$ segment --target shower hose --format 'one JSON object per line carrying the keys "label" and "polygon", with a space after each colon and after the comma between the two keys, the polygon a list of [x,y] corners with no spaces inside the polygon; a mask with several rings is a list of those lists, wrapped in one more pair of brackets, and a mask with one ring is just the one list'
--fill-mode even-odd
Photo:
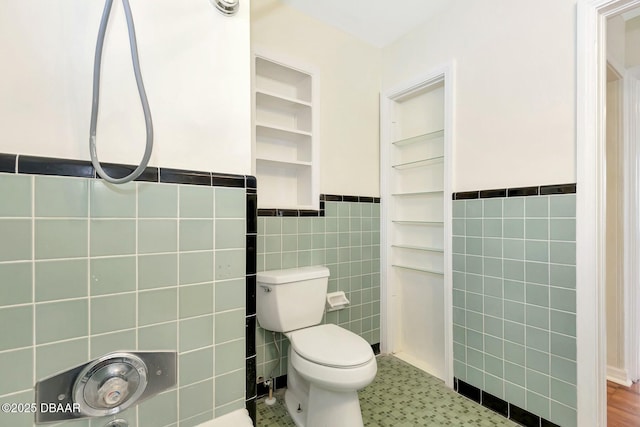
{"label": "shower hose", "polygon": [[101,166],[97,156],[96,137],[96,132],[99,104],[100,81],[102,54],[106,30],[112,8],[113,0],[106,0],[100,24],[95,54],[93,80],[93,93],[90,132],[90,155],[93,166],[100,177],[109,182],[119,184],[130,182],[140,176],[147,166],[152,152],[153,144],[153,127],[151,115],[140,69],[134,24],[129,2],[128,0],[122,0],[127,24],[133,68],[138,91],[144,114],[146,129],[146,145],[144,154],[141,162],[133,172],[127,176],[120,178],[114,178],[108,175]]}

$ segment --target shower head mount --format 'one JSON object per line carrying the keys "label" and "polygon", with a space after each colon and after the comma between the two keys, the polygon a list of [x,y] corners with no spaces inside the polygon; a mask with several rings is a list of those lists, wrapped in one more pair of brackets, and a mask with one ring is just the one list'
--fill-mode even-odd
{"label": "shower head mount", "polygon": [[221,13],[227,16],[231,16],[236,14],[239,8],[239,0],[211,0],[211,1]]}

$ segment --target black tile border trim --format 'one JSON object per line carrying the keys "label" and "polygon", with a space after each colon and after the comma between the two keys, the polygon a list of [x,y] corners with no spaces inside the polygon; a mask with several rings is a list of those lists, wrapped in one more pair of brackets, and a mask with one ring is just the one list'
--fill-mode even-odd
{"label": "black tile border trim", "polygon": [[[0,153],[0,173],[10,173],[72,177],[101,179],[96,173],[91,161]],[[255,177],[250,175],[241,175],[202,171],[186,170],[157,167],[147,167],[143,173],[134,181],[139,182],[150,182],[237,188],[246,188],[247,192],[256,195],[257,181]],[[119,178],[130,174],[137,166],[114,163],[101,163],[103,169],[112,176]]]}
{"label": "black tile border trim", "polygon": [[4,154],[0,153],[0,172],[7,173],[15,173],[16,169],[16,155],[10,154]]}
{"label": "black tile border trim", "polygon": [[456,200],[479,199],[479,191],[469,191],[465,192],[453,193],[453,199]]}
{"label": "black tile border trim", "polygon": [[245,405],[248,412],[251,418],[253,425],[256,426],[257,424],[256,416],[257,412],[256,403],[257,398],[255,396],[254,398],[248,399],[246,400]]}
{"label": "black tile border trim", "polygon": [[363,196],[343,195],[321,194],[320,197],[320,201],[325,201],[348,202],[373,203],[380,203],[380,197]]}
{"label": "black tile border trim", "polygon": [[233,187],[241,183],[246,189],[246,237],[245,298],[245,355],[246,361],[245,406],[255,426],[256,422],[256,402],[260,387],[256,384],[257,368],[256,337],[256,294],[257,240],[257,218],[258,214],[256,189],[258,180],[252,176],[237,176],[217,174],[212,174],[212,183],[216,182]]}
{"label": "black tile border trim", "polygon": [[551,422],[545,419],[541,419],[541,427],[560,427],[559,425]]}
{"label": "black tile border trim", "polygon": [[371,203],[380,203],[380,197],[340,195],[320,194],[320,210],[303,210],[289,209],[267,208],[258,209],[258,217],[325,217],[325,202],[348,202]]}
{"label": "black tile border trim", "polygon": [[452,193],[452,200],[462,200],[481,199],[503,197],[518,197],[544,195],[571,194],[575,194],[577,185],[574,183],[566,183],[568,184],[563,184],[523,187],[469,191]]}
{"label": "black tile border trim", "polygon": [[454,376],[454,391],[499,414],[521,425],[528,427],[557,427],[557,425],[543,418],[482,390],[459,379]]}
{"label": "black tile border trim", "polygon": [[482,395],[481,397],[482,401],[482,405],[507,418],[509,414],[509,404],[505,401],[486,392],[482,391]]}
{"label": "black tile border trim", "polygon": [[482,198],[494,198],[507,197],[507,189],[495,189],[491,190],[481,190],[479,193],[479,197]]}
{"label": "black tile border trim", "polygon": [[564,194],[569,194],[576,193],[576,183],[570,184],[550,185],[540,186],[540,195]]}
{"label": "black tile border trim", "polygon": [[49,175],[75,177],[90,178],[95,178],[95,171],[91,162],[86,161],[30,156],[16,155],[16,172],[20,174],[28,174]]}
{"label": "black tile border trim", "polygon": [[481,404],[481,391],[480,389],[465,382],[458,379],[457,384],[458,384],[457,391],[460,394],[472,400],[477,403]]}
{"label": "black tile border trim", "polygon": [[539,195],[539,187],[522,187],[520,188],[512,188],[508,189],[508,197],[536,196]]}
{"label": "black tile border trim", "polygon": [[[132,165],[127,165],[107,163],[102,163],[101,165],[103,169],[108,175],[118,179],[118,178],[122,178],[132,173],[137,167]],[[134,181],[155,182],[159,182],[159,169],[155,167],[147,167],[139,177]],[[103,179],[96,174],[95,179]]]}

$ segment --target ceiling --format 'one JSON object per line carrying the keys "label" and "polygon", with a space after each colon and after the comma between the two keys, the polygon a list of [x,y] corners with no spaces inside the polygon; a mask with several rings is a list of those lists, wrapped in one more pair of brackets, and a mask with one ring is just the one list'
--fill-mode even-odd
{"label": "ceiling", "polygon": [[[421,23],[432,17],[447,4],[447,0],[404,0],[397,2],[377,0],[281,0],[285,3],[329,25],[340,29],[377,47],[383,47],[393,42]],[[395,6],[403,6],[396,10]]]}

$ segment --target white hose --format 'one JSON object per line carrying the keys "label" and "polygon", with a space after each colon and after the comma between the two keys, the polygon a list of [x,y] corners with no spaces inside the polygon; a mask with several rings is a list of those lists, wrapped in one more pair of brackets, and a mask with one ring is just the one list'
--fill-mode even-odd
{"label": "white hose", "polygon": [[113,178],[106,173],[101,166],[97,156],[96,137],[96,132],[99,104],[100,78],[102,55],[105,34],[111,11],[113,0],[106,0],[100,25],[95,54],[93,84],[93,94],[90,129],[90,155],[93,166],[100,177],[109,182],[119,184],[130,182],[140,176],[147,166],[152,152],[153,144],[153,127],[151,115],[140,69],[134,24],[129,2],[128,0],[122,0],[127,24],[133,68],[139,95],[144,114],[146,129],[146,145],[144,154],[140,164],[131,174],[122,178]]}

